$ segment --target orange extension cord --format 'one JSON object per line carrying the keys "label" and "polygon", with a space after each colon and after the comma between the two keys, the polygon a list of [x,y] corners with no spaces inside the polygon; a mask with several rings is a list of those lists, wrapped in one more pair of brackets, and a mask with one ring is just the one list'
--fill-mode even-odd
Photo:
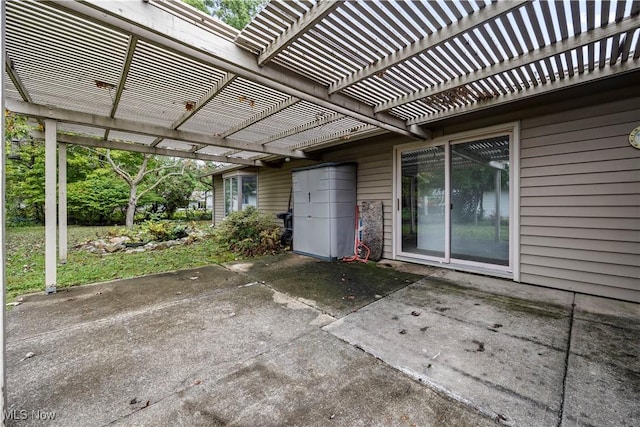
{"label": "orange extension cord", "polygon": [[360,223],[359,212],[359,208],[356,204],[355,211],[355,227],[354,252],[353,256],[341,258],[343,262],[352,262],[357,261],[367,263],[370,255],[370,249],[360,240],[360,236],[362,229]]}

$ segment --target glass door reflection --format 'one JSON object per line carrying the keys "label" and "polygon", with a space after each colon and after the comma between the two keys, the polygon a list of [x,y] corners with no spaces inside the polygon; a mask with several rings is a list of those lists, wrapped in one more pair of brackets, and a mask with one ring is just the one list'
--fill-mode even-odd
{"label": "glass door reflection", "polygon": [[444,147],[440,146],[402,152],[401,158],[401,203],[402,251],[435,257],[444,258],[445,254],[445,156]]}
{"label": "glass door reflection", "polygon": [[494,138],[450,145],[451,187],[450,191],[451,203],[451,258],[501,265],[509,265],[509,136],[503,136]]}

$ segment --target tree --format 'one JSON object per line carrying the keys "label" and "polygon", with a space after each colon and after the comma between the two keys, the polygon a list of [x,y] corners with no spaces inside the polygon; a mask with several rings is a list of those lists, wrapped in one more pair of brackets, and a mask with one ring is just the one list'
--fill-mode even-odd
{"label": "tree", "polygon": [[44,221],[44,143],[29,138],[29,132],[31,128],[26,117],[13,114],[5,110],[5,144],[8,154],[5,173],[7,186],[6,190],[7,220],[16,222]]}
{"label": "tree", "polygon": [[214,7],[214,3],[213,0],[183,0],[184,2],[197,9],[209,15],[211,14],[209,9]]}
{"label": "tree", "polygon": [[9,150],[9,159],[6,163],[6,188],[7,220],[14,222],[43,222],[44,218],[44,144],[40,141],[28,139],[20,141],[18,150],[15,142],[13,148]]}
{"label": "tree", "polygon": [[95,224],[106,225],[116,223],[121,221],[128,202],[128,187],[125,182],[114,175],[110,169],[104,168],[99,168],[82,180],[70,183],[68,187],[68,214],[70,220],[82,224]]}
{"label": "tree", "polygon": [[237,29],[242,30],[261,9],[268,0],[182,0],[187,4],[209,15],[213,15],[219,18],[227,24]]}
{"label": "tree", "polygon": [[[136,153],[110,151],[73,145],[67,147],[67,176],[68,218],[69,222],[89,225],[118,223],[124,219],[129,221],[127,225],[132,226],[136,206],[156,204],[162,208],[169,216],[178,208],[187,205],[195,184],[195,177],[200,166],[197,162],[165,158],[154,158]],[[30,138],[29,133],[32,127],[25,118],[5,111],[6,136],[5,143],[9,155],[6,164],[6,191],[7,221],[14,223],[44,223],[45,182],[45,145],[43,141]],[[185,167],[190,173],[182,175]]]}
{"label": "tree", "polygon": [[213,0],[214,4],[214,12],[216,16],[229,25],[237,29],[242,30],[261,9],[266,2],[265,0]]}
{"label": "tree", "polygon": [[[129,194],[125,219],[125,226],[129,228],[133,226],[136,209],[142,197],[157,187],[165,180],[170,177],[184,174],[184,163],[180,172],[168,172],[168,170],[180,167],[178,163],[173,164],[159,165],[151,155],[147,154],[143,154],[140,162],[140,154],[127,152],[119,152],[115,159],[110,150],[106,150],[106,157],[107,160],[115,172],[126,182],[129,187]],[[142,186],[146,187],[139,191],[139,188]],[[152,179],[155,178],[154,183]]]}
{"label": "tree", "polygon": [[193,162],[187,161],[185,164],[184,173],[180,176],[175,177],[174,179],[162,181],[154,191],[158,196],[159,201],[157,205],[161,206],[168,219],[172,219],[177,209],[188,207],[191,195],[197,185],[196,176],[198,172],[197,167]]}

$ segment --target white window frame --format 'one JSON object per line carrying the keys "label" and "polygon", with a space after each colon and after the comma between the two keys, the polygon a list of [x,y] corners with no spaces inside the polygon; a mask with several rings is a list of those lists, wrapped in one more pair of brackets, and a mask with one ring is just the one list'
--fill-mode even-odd
{"label": "white window frame", "polygon": [[[399,145],[394,147],[393,172],[393,186],[392,235],[393,249],[392,253],[394,259],[487,274],[513,279],[520,282],[520,122],[515,122],[508,123],[440,137],[426,142],[419,142]],[[500,135],[509,135],[510,139],[509,198],[510,211],[509,232],[509,265],[505,266],[450,258],[450,228],[451,214],[449,209],[445,217],[445,248],[444,257],[436,257],[405,252],[402,251],[401,199],[400,200],[402,182],[401,157],[402,152],[409,150],[434,146],[445,146],[445,206],[450,206],[450,145],[468,142]]]}
{"label": "white window frame", "polygon": [[[259,181],[258,173],[254,172],[242,171],[241,170],[227,173],[222,175],[223,185],[223,210],[225,218],[231,213],[239,210],[243,210],[246,206],[242,202],[243,197],[242,190],[242,178],[245,177],[251,176],[256,178],[256,202],[255,207],[258,208],[258,196],[259,186],[258,179]],[[228,178],[234,178],[238,178],[237,206],[231,209],[231,211],[227,211],[226,195],[227,193]]]}

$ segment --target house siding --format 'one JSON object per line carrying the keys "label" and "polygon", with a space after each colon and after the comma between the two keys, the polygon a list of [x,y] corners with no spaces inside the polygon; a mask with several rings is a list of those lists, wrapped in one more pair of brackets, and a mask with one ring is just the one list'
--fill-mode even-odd
{"label": "house siding", "polygon": [[221,175],[216,175],[213,177],[214,195],[214,202],[213,223],[214,225],[220,223],[224,218],[224,192],[223,179]]}
{"label": "house siding", "polygon": [[383,211],[383,245],[382,258],[392,258],[393,254],[392,241],[392,235],[393,225],[392,221],[393,177],[393,149],[395,145],[408,142],[405,138],[388,137],[370,143],[355,145],[324,155],[328,161],[354,161],[358,163],[357,172],[357,202],[359,206],[364,201],[382,201]]}
{"label": "house siding", "polygon": [[[520,282],[640,302],[640,167],[640,152],[628,144],[628,133],[640,123],[640,97],[605,103],[594,103],[589,107],[564,110],[561,114],[545,114],[523,111],[520,121]],[[323,154],[323,162],[357,162],[357,202],[381,200],[383,204],[384,245],[382,257],[393,258],[392,237],[393,147],[411,141],[388,135],[343,145]],[[311,161],[293,160],[279,168],[260,168],[258,172],[258,205],[261,211],[275,214],[287,210],[291,185],[291,169],[311,165]],[[436,129],[440,136],[507,122],[502,116],[488,121],[468,123],[456,130],[449,128]],[[216,177],[216,222],[223,218],[222,178]]]}
{"label": "house siding", "polygon": [[[307,166],[314,164],[314,162],[306,160],[295,160],[283,164],[281,168],[273,168],[263,167],[258,170],[258,206],[260,210],[265,213],[275,214],[287,211],[290,197],[292,181],[291,170],[295,168]],[[281,226],[282,221],[279,220]]]}
{"label": "house siding", "polygon": [[629,132],[640,124],[640,97],[521,120],[520,236],[521,278],[522,282],[640,302],[640,151],[631,147],[628,142]]}
{"label": "house siding", "polygon": [[[388,136],[364,142],[356,142],[327,153],[323,157],[323,162],[357,162],[357,202],[360,206],[363,201],[382,201],[383,205],[384,240],[383,257],[392,258],[392,202],[393,146],[408,141],[402,138]],[[308,166],[316,163],[309,161],[295,160],[285,164],[280,168],[260,168],[258,178],[258,206],[262,212],[275,214],[286,211],[288,204],[291,187],[291,169]]]}

